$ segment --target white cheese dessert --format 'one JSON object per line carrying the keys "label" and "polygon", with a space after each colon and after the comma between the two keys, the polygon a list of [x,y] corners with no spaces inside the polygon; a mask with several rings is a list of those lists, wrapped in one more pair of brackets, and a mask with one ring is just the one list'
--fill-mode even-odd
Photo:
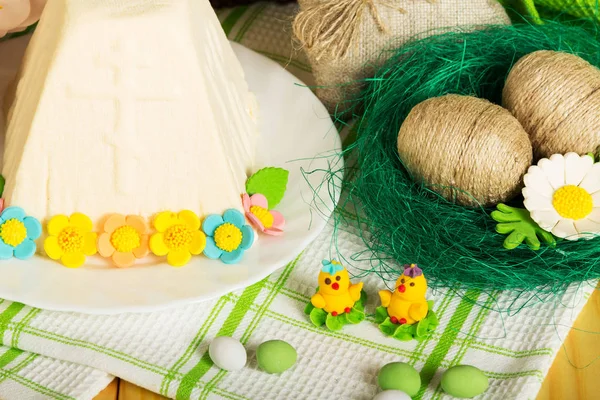
{"label": "white cheese dessert", "polygon": [[254,161],[257,132],[253,97],[249,91],[241,68],[208,0],[49,0],[24,58],[8,115],[2,173],[6,180],[4,196],[7,205],[17,205],[42,222],[57,214],[86,213],[95,223],[110,213],[132,214],[148,217],[164,210],[191,210],[202,216],[232,208],[242,210],[241,195]]}

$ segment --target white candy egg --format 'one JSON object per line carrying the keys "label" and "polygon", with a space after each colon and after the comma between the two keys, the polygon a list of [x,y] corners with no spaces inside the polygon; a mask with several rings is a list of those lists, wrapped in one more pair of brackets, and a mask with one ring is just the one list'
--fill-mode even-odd
{"label": "white candy egg", "polygon": [[213,340],[209,346],[209,356],[216,366],[227,371],[234,371],[242,369],[245,365],[247,361],[247,355],[246,350],[242,344],[236,339],[230,337],[226,337],[218,337]]}
{"label": "white candy egg", "polygon": [[373,399],[374,400],[411,400],[411,397],[402,391],[398,390],[386,390],[377,394]]}

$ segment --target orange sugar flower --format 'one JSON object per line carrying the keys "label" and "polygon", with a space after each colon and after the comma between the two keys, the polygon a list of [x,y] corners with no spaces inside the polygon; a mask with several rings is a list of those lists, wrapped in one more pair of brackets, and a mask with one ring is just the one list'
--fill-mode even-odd
{"label": "orange sugar flower", "polygon": [[103,226],[103,231],[98,238],[98,252],[102,257],[111,258],[115,266],[123,268],[131,266],[135,263],[137,259],[143,258],[149,254],[149,226],[145,219],[139,216],[131,215],[126,216],[119,214],[112,214],[106,221]]}

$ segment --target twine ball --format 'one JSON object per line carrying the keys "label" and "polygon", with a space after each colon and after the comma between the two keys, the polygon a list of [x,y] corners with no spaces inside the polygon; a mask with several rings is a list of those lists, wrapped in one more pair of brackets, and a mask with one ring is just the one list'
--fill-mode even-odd
{"label": "twine ball", "polygon": [[401,161],[414,179],[425,182],[430,188],[449,200],[465,206],[491,206],[508,200],[516,195],[522,186],[522,179],[532,161],[532,148],[528,135],[518,121],[505,109],[486,100],[469,96],[453,95],[446,95],[429,99],[418,104],[412,109],[400,128],[398,136],[398,151]]}
{"label": "twine ball", "polygon": [[536,160],[559,153],[575,152],[581,154],[597,151],[600,145],[600,70],[578,56],[561,52],[544,50],[531,53],[521,58],[512,68],[507,78],[503,93],[503,104],[520,122],[525,130],[529,133]]}

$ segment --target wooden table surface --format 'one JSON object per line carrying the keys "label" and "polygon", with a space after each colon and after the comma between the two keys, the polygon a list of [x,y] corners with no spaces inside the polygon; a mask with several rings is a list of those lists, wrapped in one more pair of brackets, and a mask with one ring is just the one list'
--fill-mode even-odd
{"label": "wooden table surface", "polygon": [[[536,400],[591,400],[600,398],[600,289],[595,291],[579,316],[572,330],[565,341],[554,362],[538,396]],[[165,398],[140,388],[128,382],[116,379],[93,400],[157,400]]]}

